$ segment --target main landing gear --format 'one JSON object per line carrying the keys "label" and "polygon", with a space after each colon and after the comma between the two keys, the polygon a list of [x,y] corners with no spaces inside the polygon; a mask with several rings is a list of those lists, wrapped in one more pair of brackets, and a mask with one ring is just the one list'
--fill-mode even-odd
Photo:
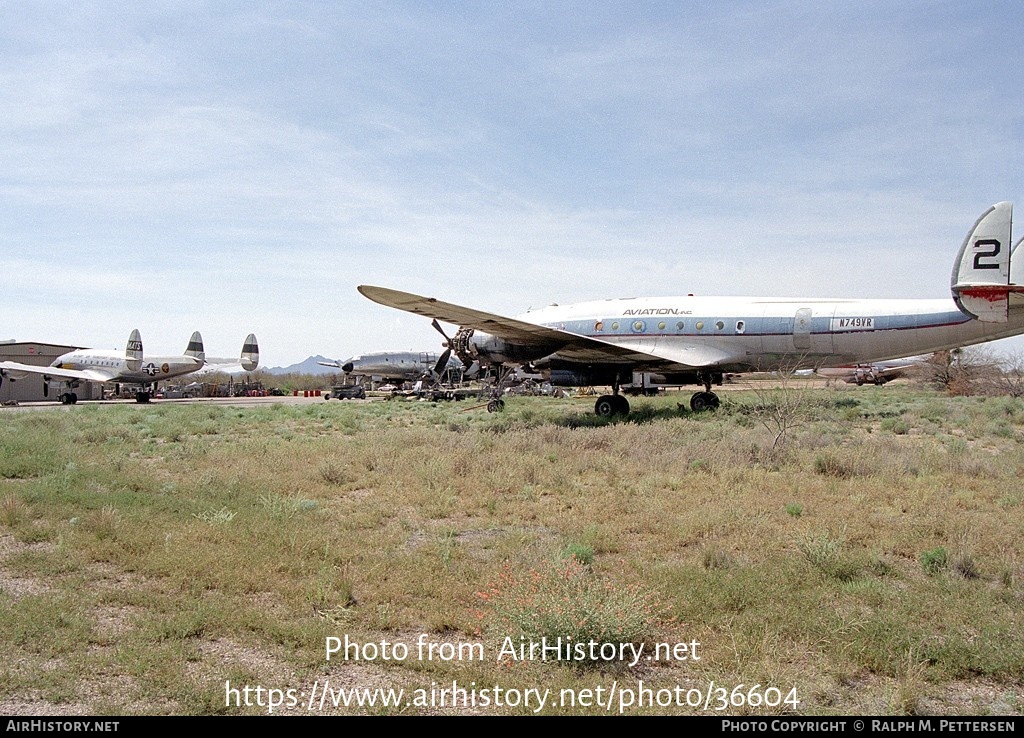
{"label": "main landing gear", "polygon": [[504,364],[496,364],[496,371],[495,384],[492,390],[490,399],[487,404],[487,409],[488,413],[504,412],[505,407],[505,403],[502,398],[503,390],[509,379],[513,374],[513,370],[504,366]]}
{"label": "main landing gear", "polygon": [[617,393],[612,395],[604,395],[599,397],[595,404],[595,414],[600,417],[611,417],[617,415],[628,415],[630,408],[628,401],[623,395]]}
{"label": "main landing gear", "polygon": [[595,404],[595,414],[600,417],[612,417],[618,415],[628,415],[630,411],[630,407],[628,401],[623,395],[619,394],[619,381],[616,377],[612,384],[613,394],[600,396]]}
{"label": "main landing gear", "polygon": [[694,393],[691,397],[690,407],[693,412],[703,412],[717,409],[720,405],[720,399],[711,389],[712,381],[710,377],[703,374],[700,378],[704,385],[706,391]]}
{"label": "main landing gear", "polygon": [[[57,400],[64,405],[72,405],[78,403],[78,394],[74,391],[80,385],[76,379],[61,383],[63,391],[58,390]],[[52,378],[47,375],[43,375],[43,396],[47,399],[50,395],[50,385]]]}

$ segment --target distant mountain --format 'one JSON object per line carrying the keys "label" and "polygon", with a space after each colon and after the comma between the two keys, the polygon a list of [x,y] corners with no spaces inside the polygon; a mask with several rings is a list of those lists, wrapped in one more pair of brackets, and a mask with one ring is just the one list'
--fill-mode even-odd
{"label": "distant mountain", "polygon": [[319,365],[317,361],[335,361],[317,354],[316,356],[311,356],[302,362],[285,367],[278,367],[268,368],[264,370],[273,375],[280,375],[294,373],[301,374],[322,375],[337,374],[340,370],[329,367]]}

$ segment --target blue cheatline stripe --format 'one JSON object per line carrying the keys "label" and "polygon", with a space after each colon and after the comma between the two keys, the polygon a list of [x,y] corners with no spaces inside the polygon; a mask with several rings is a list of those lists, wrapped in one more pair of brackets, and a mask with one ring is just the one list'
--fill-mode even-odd
{"label": "blue cheatline stripe", "polygon": [[[792,334],[796,319],[787,317],[731,318],[690,316],[686,319],[682,331],[675,326],[678,321],[658,321],[644,320],[644,330],[638,331],[634,329],[635,319],[589,319],[540,324],[546,327],[595,338],[606,336],[680,336],[747,335],[775,336]],[[876,327],[869,329],[831,330],[832,315],[812,318],[810,333],[836,335],[885,331],[949,327],[970,322],[971,318],[958,311],[948,311],[943,313],[867,316],[873,318]],[[737,333],[735,329],[737,321],[745,324],[741,333]],[[596,323],[603,323],[603,331],[594,331]],[[697,330],[694,326],[699,322],[703,322],[703,330]],[[722,329],[715,328],[717,321],[725,324]],[[660,322],[666,322],[664,330],[657,327]],[[618,322],[618,329],[611,327]]]}

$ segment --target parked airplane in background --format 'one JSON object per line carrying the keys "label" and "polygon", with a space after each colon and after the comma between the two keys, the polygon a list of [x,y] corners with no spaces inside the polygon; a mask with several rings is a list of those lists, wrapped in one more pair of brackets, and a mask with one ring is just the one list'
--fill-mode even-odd
{"label": "parked airplane in background", "polygon": [[220,372],[228,374],[236,374],[254,371],[258,366],[259,350],[255,334],[249,334],[246,338],[239,358],[216,358],[206,357],[204,368],[198,373],[204,373]]}
{"label": "parked airplane in background", "polygon": [[[720,402],[711,385],[720,384],[724,373],[830,367],[873,362],[964,346],[1024,333],[1024,249],[1016,259],[1011,258],[1011,236],[1012,204],[1003,201],[986,210],[970,231],[954,261],[951,283],[952,299],[918,300],[784,298],[678,297],[617,299],[548,307],[511,318],[382,287],[359,286],[360,293],[377,303],[435,319],[458,325],[460,330],[445,345],[467,366],[474,362],[498,367],[527,363],[549,375],[552,384],[564,386],[611,385],[613,394],[598,398],[594,411],[599,415],[627,414],[630,406],[618,389],[637,371],[655,371],[674,384],[702,384],[705,391],[694,393],[689,404],[695,412],[715,408]],[[491,404],[499,410],[500,398]]]}
{"label": "parked airplane in background", "polygon": [[930,355],[895,360],[867,363],[841,367],[819,368],[815,373],[830,380],[838,379],[850,384],[862,385],[867,383],[879,386],[899,378],[906,376],[929,360]]}
{"label": "parked airplane in background", "polygon": [[464,370],[463,363],[452,357],[450,351],[440,356],[434,353],[407,351],[409,352],[384,352],[370,353],[352,357],[343,362],[316,362],[321,365],[336,368],[348,375],[356,377],[370,377],[372,381],[385,380],[396,382],[417,381],[426,378],[438,379],[450,370],[461,374]]}
{"label": "parked airplane in background", "polygon": [[[48,396],[50,381],[57,381],[65,386],[58,398],[64,404],[75,404],[79,398],[73,390],[83,382],[127,384],[141,385],[135,396],[138,403],[148,402],[159,381],[195,372],[205,365],[205,353],[200,332],[194,332],[183,355],[144,358],[140,332],[136,329],[130,334],[124,353],[93,349],[81,349],[64,354],[53,361],[49,367],[29,365],[16,362],[0,362],[0,384],[5,377],[15,381],[30,374],[43,376],[44,396]],[[251,333],[244,342],[240,362],[248,372],[258,366],[258,348],[255,336]]]}

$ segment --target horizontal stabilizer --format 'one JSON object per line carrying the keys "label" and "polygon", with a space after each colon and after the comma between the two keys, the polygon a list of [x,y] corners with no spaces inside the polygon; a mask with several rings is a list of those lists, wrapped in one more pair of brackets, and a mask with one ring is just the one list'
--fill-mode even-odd
{"label": "horizontal stabilizer", "polygon": [[955,260],[951,281],[951,288],[954,299],[961,310],[979,320],[986,322],[1007,322],[1011,293],[1022,292],[1024,288],[1015,288],[1010,281],[1012,209],[1011,202],[1000,202],[993,206],[979,218],[965,240]]}

